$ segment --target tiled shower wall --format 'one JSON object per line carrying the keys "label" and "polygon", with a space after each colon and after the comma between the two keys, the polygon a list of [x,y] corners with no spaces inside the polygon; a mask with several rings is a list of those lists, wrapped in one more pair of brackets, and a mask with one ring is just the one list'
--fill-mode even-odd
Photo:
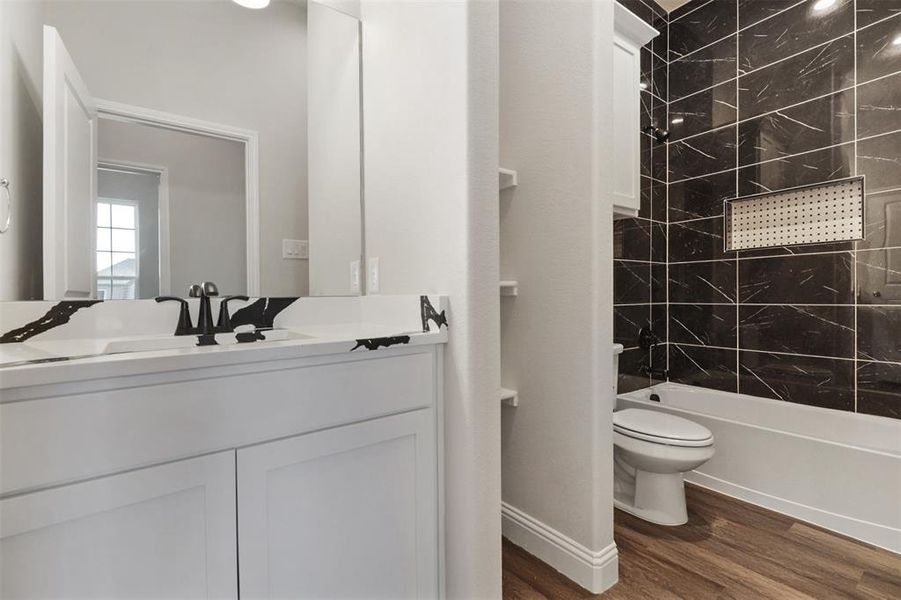
{"label": "tiled shower wall", "polygon": [[[614,342],[624,344],[625,350],[620,358],[619,391],[629,391],[648,386],[655,382],[647,371],[649,366],[666,368],[666,344],[655,349],[654,356],[638,348],[638,331],[653,322],[662,342],[666,341],[667,306],[666,275],[666,230],[667,224],[666,189],[666,146],[655,141],[651,135],[641,132],[641,208],[638,218],[619,220],[614,223]],[[641,51],[642,78],[641,83],[642,126],[653,124],[666,128],[667,66],[667,13],[652,0],[620,0],[623,5],[657,29],[661,33]]]}
{"label": "tiled shower wall", "polygon": [[[695,0],[669,15],[667,98],[669,127],[666,218],[651,208],[652,223],[668,222],[668,328],[655,320],[659,335],[666,329],[670,380],[817,406],[901,418],[901,0]],[[722,199],[841,178],[854,175],[866,176],[866,240],[857,242],[736,252],[723,252]]]}

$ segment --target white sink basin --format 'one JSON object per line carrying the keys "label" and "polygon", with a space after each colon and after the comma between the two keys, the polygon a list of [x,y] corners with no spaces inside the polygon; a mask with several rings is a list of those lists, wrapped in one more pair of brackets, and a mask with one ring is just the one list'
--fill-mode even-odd
{"label": "white sink basin", "polygon": [[[80,358],[111,354],[185,349],[198,347],[198,336],[194,335],[179,336],[168,335],[164,336],[142,336],[129,338],[103,339],[88,339],[29,341],[21,343],[0,345],[0,366],[11,366],[31,362],[60,360],[67,358]],[[280,341],[310,339],[315,337],[291,330],[281,329],[266,330],[215,334],[216,345],[225,346],[251,342],[255,344]]]}

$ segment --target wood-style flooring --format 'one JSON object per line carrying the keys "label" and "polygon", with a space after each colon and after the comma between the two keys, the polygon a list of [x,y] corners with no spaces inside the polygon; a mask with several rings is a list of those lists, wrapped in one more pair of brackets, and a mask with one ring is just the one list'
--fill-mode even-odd
{"label": "wood-style flooring", "polygon": [[901,599],[901,556],[850,539],[785,516],[701,488],[686,485],[690,521],[685,526],[665,527],[648,523],[619,510],[615,510],[615,537],[619,553],[619,583],[602,595],[594,596],[536,558],[504,539],[503,546],[503,596],[505,600],[524,599],[576,599],[599,598],[615,600],[647,599],[768,598],[774,599],[817,598]]}

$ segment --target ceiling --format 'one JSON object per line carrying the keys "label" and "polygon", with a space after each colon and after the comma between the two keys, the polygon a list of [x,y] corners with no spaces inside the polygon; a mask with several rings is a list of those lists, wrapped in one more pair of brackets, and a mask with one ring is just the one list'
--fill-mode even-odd
{"label": "ceiling", "polygon": [[689,2],[691,0],[656,0],[658,4],[668,12],[670,12],[683,5]]}

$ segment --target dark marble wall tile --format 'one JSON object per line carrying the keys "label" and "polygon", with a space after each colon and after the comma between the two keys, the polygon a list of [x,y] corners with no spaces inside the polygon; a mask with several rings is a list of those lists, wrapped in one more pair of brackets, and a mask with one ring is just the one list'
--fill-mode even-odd
{"label": "dark marble wall tile", "polygon": [[853,33],[854,24],[854,0],[839,0],[823,9],[820,0],[807,0],[802,3],[790,8],[775,18],[764,20],[751,27],[742,30],[739,34],[738,64],[741,72],[747,72],[760,68],[783,58],[811,48],[845,34]]}
{"label": "dark marble wall tile", "polygon": [[672,34],[669,47],[669,60],[675,60],[723,38],[737,30],[736,16],[736,0],[712,0],[706,4],[686,15],[671,22],[670,26]]}
{"label": "dark marble wall tile", "polygon": [[669,181],[676,181],[726,170],[734,167],[736,159],[736,149],[735,142],[736,136],[735,125],[669,144]]}
{"label": "dark marble wall tile", "polygon": [[858,249],[876,249],[892,247],[901,247],[901,189],[884,192],[872,193],[867,191],[865,199],[865,239],[856,243]]}
{"label": "dark marble wall tile", "polygon": [[651,6],[641,0],[616,0],[623,6],[640,18],[649,25],[652,25],[657,16]]}
{"label": "dark marble wall tile", "polygon": [[737,341],[737,310],[735,305],[705,305],[671,304],[669,308],[669,341],[677,343],[735,348]]}
{"label": "dark marble wall tile", "polygon": [[[669,63],[669,73],[668,84],[669,90],[668,101],[678,99],[701,90],[727,81],[736,77],[736,34],[728,37],[681,59]],[[674,38],[671,25],[671,40]]]}
{"label": "dark marble wall tile", "polygon": [[667,61],[668,51],[668,22],[666,16],[656,19],[651,25],[658,31],[658,35],[653,39],[651,44],[654,53],[658,56]]}
{"label": "dark marble wall tile", "polygon": [[739,390],[742,393],[819,407],[850,411],[854,411],[854,361],[848,360],[742,351],[740,355]]}
{"label": "dark marble wall tile", "polygon": [[736,260],[716,261],[692,263],[670,263],[669,268],[669,301],[681,303],[735,303],[736,274]]}
{"label": "dark marble wall tile", "polygon": [[639,331],[643,328],[648,327],[651,317],[650,305],[632,305],[628,306],[614,306],[614,343],[621,343],[626,349],[639,346],[638,337]]}
{"label": "dark marble wall tile", "polygon": [[652,155],[651,174],[654,179],[663,182],[667,182],[667,152],[668,144],[657,142],[655,139],[652,143]]}
{"label": "dark marble wall tile", "polygon": [[857,368],[857,410],[862,413],[897,419],[901,419],[901,364],[863,362],[859,362]]}
{"label": "dark marble wall tile", "polygon": [[896,362],[901,363],[901,305],[897,306],[861,306],[857,307],[858,358],[869,360]]}
{"label": "dark marble wall tile", "polygon": [[866,176],[865,189],[871,193],[901,188],[901,132],[878,136],[860,141],[857,145],[857,162],[858,174]]}
{"label": "dark marble wall tile", "polygon": [[636,348],[624,351],[619,357],[619,368],[617,389],[618,393],[626,393],[632,391],[649,387],[651,383],[646,371],[650,362],[649,352]]}
{"label": "dark marble wall tile", "polygon": [[699,218],[723,215],[723,200],[735,197],[736,174],[734,170],[722,173],[714,174],[675,183],[669,185],[669,218],[671,222]]}
{"label": "dark marble wall tile", "polygon": [[665,263],[667,260],[667,231],[668,225],[665,223],[653,222],[651,226],[651,260],[655,262]]}
{"label": "dark marble wall tile", "polygon": [[854,308],[850,306],[804,306],[770,305],[763,306],[741,305],[739,309],[739,342],[741,349],[848,358],[854,358]]}
{"label": "dark marble wall tile", "polygon": [[822,253],[844,252],[853,250],[855,246],[855,242],[850,241],[846,242],[840,242],[817,244],[790,246],[777,246],[759,249],[748,250],[744,250],[737,252],[738,258],[757,258],[775,256],[789,256]]}
{"label": "dark marble wall tile", "polygon": [[857,27],[861,28],[884,19],[901,13],[901,3],[896,0],[856,0],[857,20]]}
{"label": "dark marble wall tile", "polygon": [[854,303],[854,263],[851,253],[817,254],[767,258],[745,259],[739,261],[739,301],[743,303],[764,304],[848,304]]}
{"label": "dark marble wall tile", "polygon": [[786,10],[804,0],[738,0],[739,27],[743,29]]}
{"label": "dark marble wall tile", "polygon": [[722,217],[711,218],[684,222],[670,225],[669,237],[670,241],[669,260],[675,262],[713,260],[728,258],[724,252],[723,223]]}
{"label": "dark marble wall tile", "polygon": [[901,129],[901,73],[860,85],[857,89],[857,134],[859,138],[867,137]]}
{"label": "dark marble wall tile", "polygon": [[893,42],[901,33],[901,15],[897,15],[857,31],[857,82],[862,83],[901,70],[901,47]]}
{"label": "dark marble wall tile", "polygon": [[619,259],[647,261],[650,259],[651,233],[650,220],[636,218],[627,218],[614,221],[614,258]]}
{"label": "dark marble wall tile", "polygon": [[849,35],[740,77],[739,82],[739,119],[742,120],[809,99],[824,95],[851,86],[854,82],[854,63],[853,36]]}
{"label": "dark marble wall tile", "polygon": [[852,176],[854,167],[854,143],[837,146],[740,168],[738,176],[738,193],[742,196],[819,183]]}
{"label": "dark marble wall tile", "polygon": [[669,374],[670,380],[680,383],[733,392],[737,391],[737,353],[735,349],[727,349],[669,344]]}
{"label": "dark marble wall tile", "polygon": [[640,49],[640,77],[639,86],[642,91],[652,92],[652,52],[647,45]]}
{"label": "dark marble wall tile", "polygon": [[657,221],[667,222],[667,184],[653,180],[651,187],[651,218]]}
{"label": "dark marble wall tile", "polygon": [[661,340],[666,340],[667,338],[668,316],[669,312],[667,304],[651,304],[651,331]]}
{"label": "dark marble wall tile", "polygon": [[735,80],[708,89],[669,104],[669,128],[671,142],[690,136],[705,132],[718,127],[734,123],[736,119],[737,109]]}
{"label": "dark marble wall tile", "polygon": [[667,288],[668,284],[668,267],[664,264],[653,264],[651,267],[651,301],[654,303],[663,303],[667,302],[668,298]]}
{"label": "dark marble wall tile", "polygon": [[666,61],[654,53],[652,56],[652,69],[651,92],[664,101],[666,101],[668,94],[668,70]]}
{"label": "dark marble wall tile", "polygon": [[648,134],[640,133],[640,176],[652,177],[652,163],[653,159],[652,154],[652,150],[654,142],[654,138]]}
{"label": "dark marble wall tile", "polygon": [[614,260],[614,304],[650,303],[650,264],[616,260]]}
{"label": "dark marble wall tile", "polygon": [[858,265],[857,269],[858,299],[858,304],[901,304],[901,247],[876,250],[862,250],[857,252]]}
{"label": "dark marble wall tile", "polygon": [[855,119],[853,89],[841,92],[748,120],[739,124],[739,164],[743,166],[853,141]]}

